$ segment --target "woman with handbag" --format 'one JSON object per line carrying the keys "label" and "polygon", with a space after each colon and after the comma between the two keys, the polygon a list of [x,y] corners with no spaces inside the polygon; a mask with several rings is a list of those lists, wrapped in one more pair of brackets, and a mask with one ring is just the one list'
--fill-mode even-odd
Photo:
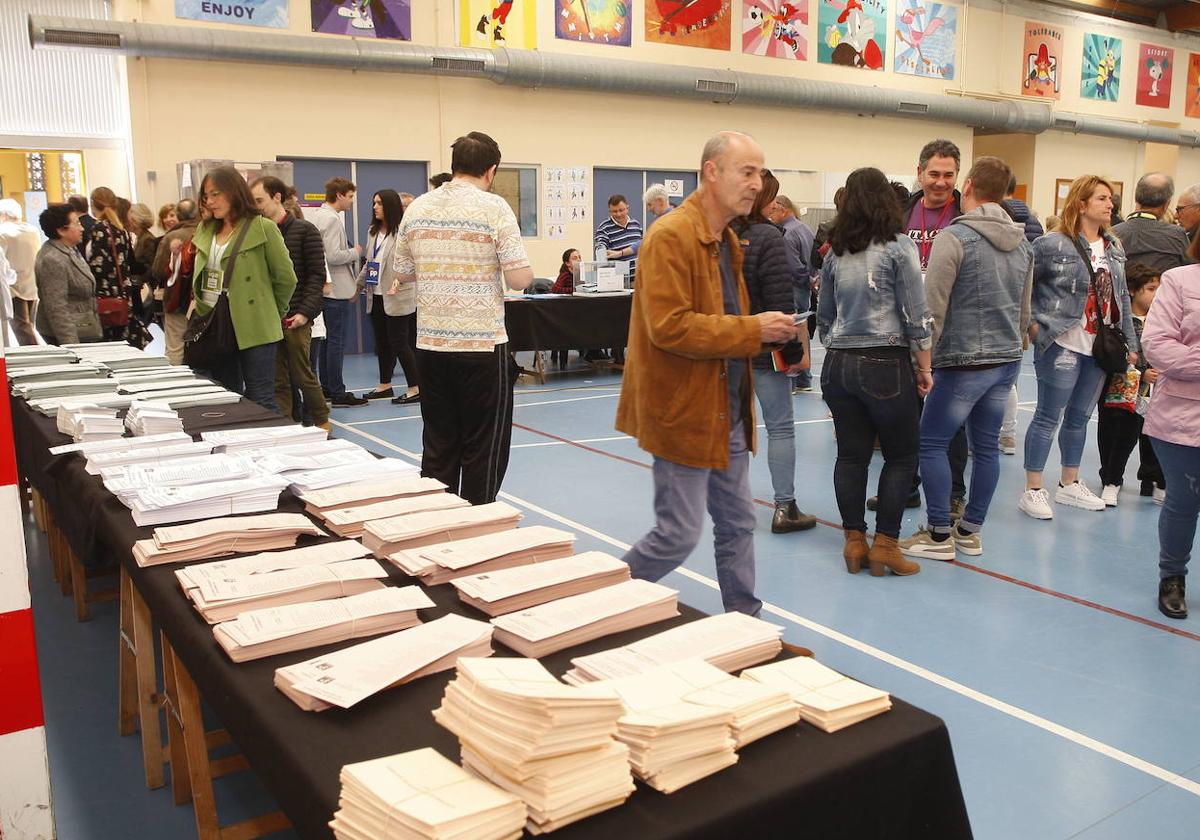
{"label": "woman with handbag", "polygon": [[40,214],[39,223],[48,240],[42,245],[35,262],[35,279],[40,302],[36,317],[36,328],[48,344],[65,344],[100,341],[103,337],[96,309],[95,281],[89,268],[77,248],[83,237],[83,228],[78,219],[78,214],[67,204],[52,204]]}
{"label": "woman with handbag", "polygon": [[297,282],[294,267],[277,224],[260,216],[245,179],[232,167],[217,167],[204,177],[199,190],[211,217],[199,225],[192,241],[196,252],[193,270],[194,312],[185,337],[185,361],[194,368],[205,371],[220,384],[275,412],[275,381],[277,345],[283,340],[282,322]]}
{"label": "woman with handbag", "polygon": [[84,250],[86,259],[96,282],[97,309],[106,340],[116,341],[126,340],[129,322],[131,275],[135,262],[132,240],[119,213],[117,196],[108,187],[99,187],[91,192],[92,214],[96,221],[88,232]]}
{"label": "woman with handbag", "polygon": [[1136,363],[1138,343],[1134,329],[1125,275],[1125,255],[1118,241],[1108,230],[1113,204],[1112,184],[1097,176],[1083,176],[1072,182],[1057,229],[1034,242],[1034,270],[1030,338],[1034,342],[1038,400],[1035,414],[1025,437],[1026,488],[1017,507],[1033,519],[1053,519],[1049,493],[1043,486],[1043,472],[1056,430],[1063,424],[1058,436],[1062,474],[1053,498],[1056,503],[1093,511],[1105,510],[1105,502],[1077,477],[1085,445],[1088,423],[1109,374]]}
{"label": "woman with handbag", "polygon": [[[373,217],[369,230],[365,254],[367,258],[357,278],[360,289],[365,289],[379,371],[379,383],[376,389],[363,395],[368,399],[392,398],[393,404],[405,405],[419,402],[419,385],[415,351],[416,313],[416,284],[400,284],[393,290],[393,248],[403,214],[403,205],[398,192],[384,188],[373,195]],[[406,381],[406,392],[396,397],[391,382],[397,360],[401,365]]]}

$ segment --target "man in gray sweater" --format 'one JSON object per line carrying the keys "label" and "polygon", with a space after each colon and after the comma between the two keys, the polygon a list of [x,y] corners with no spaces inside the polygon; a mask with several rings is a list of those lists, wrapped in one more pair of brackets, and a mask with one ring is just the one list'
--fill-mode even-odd
{"label": "man in gray sweater", "polygon": [[1190,243],[1186,232],[1181,226],[1161,221],[1174,194],[1174,183],[1171,177],[1162,173],[1152,172],[1144,175],[1138,180],[1135,193],[1137,210],[1124,221],[1112,227],[1112,231],[1121,242],[1128,264],[1141,263],[1161,272],[1191,263],[1186,253]]}

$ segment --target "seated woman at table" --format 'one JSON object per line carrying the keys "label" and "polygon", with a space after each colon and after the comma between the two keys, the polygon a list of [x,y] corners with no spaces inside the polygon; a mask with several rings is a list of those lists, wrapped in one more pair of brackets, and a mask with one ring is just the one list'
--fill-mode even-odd
{"label": "seated woman at table", "polygon": [[94,276],[77,248],[83,237],[83,229],[76,212],[67,204],[52,204],[39,215],[39,224],[48,239],[42,246],[35,260],[35,280],[40,302],[36,316],[36,328],[48,344],[63,344],[101,341],[103,335],[96,307],[96,286]]}
{"label": "seated woman at table", "polygon": [[573,294],[575,279],[579,270],[581,255],[577,249],[567,249],[562,256],[562,264],[557,278],[550,290],[550,294]]}

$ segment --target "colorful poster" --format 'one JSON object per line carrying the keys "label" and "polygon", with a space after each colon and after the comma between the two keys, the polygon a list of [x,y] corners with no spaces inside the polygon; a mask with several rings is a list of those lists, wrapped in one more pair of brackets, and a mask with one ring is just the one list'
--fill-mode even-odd
{"label": "colorful poster", "polygon": [[899,73],[953,80],[955,73],[957,24],[957,7],[946,3],[928,3],[923,0],[902,0],[896,17],[895,71]]}
{"label": "colorful poster", "polygon": [[1137,73],[1136,104],[1167,109],[1170,103],[1172,78],[1174,69],[1174,50],[1143,43],[1140,46]]}
{"label": "colorful poster", "polygon": [[289,0],[235,0],[235,2],[213,2],[213,0],[175,0],[175,13],[177,18],[211,22],[227,23],[276,28],[287,28],[289,24]]}
{"label": "colorful poster", "polygon": [[1061,95],[1060,82],[1062,50],[1062,31],[1047,24],[1027,20],[1025,27],[1025,32],[1022,68],[1021,95],[1058,100]]}
{"label": "colorful poster", "polygon": [[372,38],[402,40],[411,40],[411,0],[310,0],[311,20],[312,31]]}
{"label": "colorful poster", "polygon": [[502,47],[517,49],[536,49],[536,0],[458,0],[458,46],[487,48]]}
{"label": "colorful poster", "polygon": [[820,63],[862,68],[883,71],[886,62],[887,0],[818,0],[818,59]]}
{"label": "colorful poster", "polygon": [[1186,83],[1185,114],[1189,117],[1200,118],[1200,54],[1192,53],[1189,56],[1189,65]]}
{"label": "colorful poster", "polygon": [[1121,65],[1122,42],[1118,37],[1089,33],[1084,35],[1081,87],[1081,96],[1088,99],[1111,102],[1117,102],[1119,95]]}
{"label": "colorful poster", "polygon": [[556,38],[567,40],[623,46],[631,46],[632,24],[632,0],[555,0],[555,30]]}
{"label": "colorful poster", "polygon": [[661,43],[729,51],[731,45],[731,0],[645,0],[645,41],[652,43]]}
{"label": "colorful poster", "polygon": [[807,59],[807,49],[809,14],[809,0],[743,0],[743,53],[787,59],[803,60]]}

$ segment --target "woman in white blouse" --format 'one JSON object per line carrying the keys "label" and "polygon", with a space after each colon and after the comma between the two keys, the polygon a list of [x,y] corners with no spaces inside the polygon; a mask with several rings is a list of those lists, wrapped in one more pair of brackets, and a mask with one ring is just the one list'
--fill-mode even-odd
{"label": "woman in white blouse", "polygon": [[[364,251],[365,263],[358,277],[359,286],[365,290],[367,297],[367,308],[374,334],[375,351],[379,369],[379,385],[364,396],[368,399],[392,398],[394,404],[412,404],[420,401],[415,349],[416,313],[416,284],[402,284],[396,294],[384,294],[392,287],[393,271],[393,247],[403,214],[402,200],[396,190],[384,189],[375,193],[373,199],[373,217]],[[397,360],[404,372],[407,387],[404,394],[396,396],[391,382]]]}

